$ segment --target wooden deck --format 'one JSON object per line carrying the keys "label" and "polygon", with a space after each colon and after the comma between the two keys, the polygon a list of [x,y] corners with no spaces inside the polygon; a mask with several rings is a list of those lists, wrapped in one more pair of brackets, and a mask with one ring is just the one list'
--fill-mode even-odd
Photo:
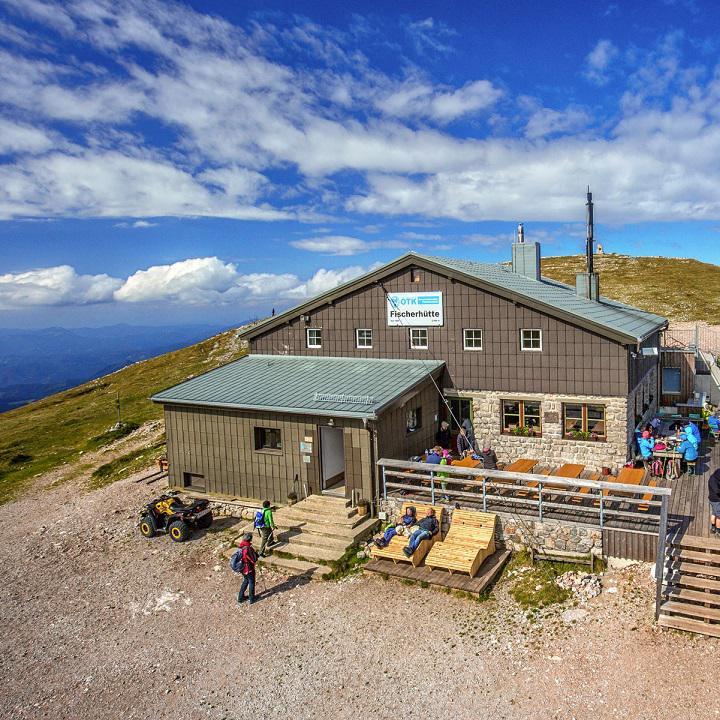
{"label": "wooden deck", "polygon": [[478,595],[488,588],[497,577],[511,553],[504,549],[500,549],[486,559],[477,575],[473,578],[461,573],[452,573],[439,569],[433,569],[423,564],[418,567],[405,563],[394,563],[388,560],[371,560],[363,566],[365,572],[381,574],[400,579],[409,580],[420,583],[428,583],[430,586],[462,591]]}
{"label": "wooden deck", "polygon": [[[668,535],[673,536],[683,536],[710,537],[707,485],[709,477],[715,472],[720,470],[720,443],[711,436],[703,437],[695,475],[683,475],[676,480],[654,479],[659,487],[669,487],[673,491],[669,502]],[[629,519],[606,517],[604,525],[603,546],[604,554],[654,562],[657,544],[659,509],[651,506],[645,513]],[[598,525],[598,516],[582,509],[596,500],[589,498],[581,502],[571,503],[562,508],[547,508],[544,513],[545,518]],[[538,517],[537,509],[511,502],[509,494],[504,494],[504,502],[496,502],[489,496],[486,510],[503,516],[512,515],[530,519]],[[483,509],[481,499],[465,498],[459,501],[462,507]],[[428,495],[421,493],[415,494],[411,492],[404,497],[422,502]]]}

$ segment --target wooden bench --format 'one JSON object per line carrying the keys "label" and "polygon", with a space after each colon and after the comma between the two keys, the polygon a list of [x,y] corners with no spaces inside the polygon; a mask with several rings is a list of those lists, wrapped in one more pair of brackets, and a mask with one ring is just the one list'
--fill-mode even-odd
{"label": "wooden bench", "polygon": [[425,564],[430,567],[444,569],[451,573],[456,572],[468,573],[471,578],[475,576],[486,558],[495,552],[494,534],[496,515],[489,513],[455,509],[453,513],[450,528],[444,540],[433,545],[425,559]]}
{"label": "wooden bench", "polygon": [[[643,503],[653,500],[655,496],[651,493],[647,493],[642,496]],[[637,505],[639,511],[647,512],[650,506],[645,504]],[[647,484],[648,487],[656,487],[657,483],[656,479],[650,479]]]}
{"label": "wooden bench", "polygon": [[425,517],[429,507],[434,507],[435,515],[440,527],[439,532],[433,537],[422,540],[413,554],[409,557],[404,554],[403,549],[409,543],[409,537],[405,535],[397,535],[392,538],[386,547],[382,548],[373,547],[370,552],[373,558],[389,559],[395,562],[410,562],[415,568],[420,564],[436,541],[442,539],[442,527],[443,515],[445,508],[441,506],[433,506],[426,504],[421,504],[410,501],[403,503],[400,515],[404,515],[408,507],[416,507],[416,518],[418,522]]}
{"label": "wooden bench", "polygon": [[[595,481],[602,481],[604,477],[601,473],[591,473],[587,478],[588,480]],[[591,489],[590,487],[582,487],[577,490],[578,495],[585,495],[589,493]],[[570,498],[570,502],[578,504],[583,502],[584,498],[582,497],[574,496]]]}

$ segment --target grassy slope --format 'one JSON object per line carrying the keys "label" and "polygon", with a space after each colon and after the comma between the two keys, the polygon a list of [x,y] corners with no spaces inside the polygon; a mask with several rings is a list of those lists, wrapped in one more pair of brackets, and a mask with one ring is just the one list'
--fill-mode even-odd
{"label": "grassy slope", "polygon": [[234,331],[230,331],[189,347],[134,364],[116,372],[72,389],[0,415],[0,502],[5,502],[20,491],[29,478],[79,458],[80,452],[92,449],[91,438],[100,435],[116,422],[116,393],[120,394],[122,420],[140,424],[162,416],[162,408],[147,400],[153,393],[243,355]]}
{"label": "grassy slope", "polygon": [[[595,268],[600,274],[600,287],[602,295],[661,315],[675,321],[691,321],[704,320],[711,324],[720,324],[720,267],[692,259],[652,257],[631,257],[623,255],[609,254],[596,256]],[[542,271],[545,276],[573,285],[575,281],[575,273],[584,270],[584,255],[565,257],[549,257],[542,260]]]}
{"label": "grassy slope", "polygon": [[[68,462],[77,460],[81,452],[91,448],[90,439],[105,432],[116,421],[115,400],[116,392],[120,392],[123,420],[140,424],[148,420],[161,417],[161,409],[149,402],[148,397],[159,390],[243,355],[234,333],[228,332],[190,347],[135,364],[110,375],[12,411],[0,415],[0,502],[4,502],[20,490],[29,478]],[[710,323],[720,323],[720,267],[689,259],[639,258],[611,254],[597,257],[596,266],[601,275],[601,292],[607,296],[668,317],[673,320],[704,320]],[[574,273],[583,269],[584,255],[565,257],[550,257],[543,260],[543,273],[547,276],[574,285]]]}

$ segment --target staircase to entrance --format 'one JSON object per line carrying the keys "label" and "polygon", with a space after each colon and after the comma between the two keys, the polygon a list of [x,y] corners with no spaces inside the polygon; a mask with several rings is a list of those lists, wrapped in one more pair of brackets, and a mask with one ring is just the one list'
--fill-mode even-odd
{"label": "staircase to entrance", "polygon": [[310,495],[309,497],[291,506],[283,507],[273,514],[278,529],[275,538],[279,541],[272,549],[272,555],[262,559],[264,564],[292,574],[305,574],[318,579],[332,571],[332,563],[341,559],[349,547],[370,536],[377,525],[377,520],[366,515],[359,515],[357,508],[351,508],[349,500],[329,495]]}
{"label": "staircase to entrance", "polygon": [[665,570],[661,601],[659,607],[658,624],[662,627],[697,633],[720,638],[720,539],[686,535],[678,538],[668,538],[665,557]]}

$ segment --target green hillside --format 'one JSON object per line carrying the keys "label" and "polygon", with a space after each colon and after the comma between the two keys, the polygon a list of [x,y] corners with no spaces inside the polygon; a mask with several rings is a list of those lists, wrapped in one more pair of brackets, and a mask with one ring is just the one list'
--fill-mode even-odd
{"label": "green hillside", "polygon": [[[96,380],[0,415],[0,502],[7,501],[23,488],[32,477],[63,465],[77,463],[85,454],[115,439],[107,430],[116,422],[116,393],[120,395],[123,422],[138,424],[162,417],[161,409],[147,400],[154,392],[241,356],[243,352],[235,332],[231,331],[184,349],[138,363]],[[601,291],[603,295],[665,316],[674,321],[704,320],[712,324],[720,324],[720,267],[690,259],[636,257],[608,254],[596,257],[596,268],[601,274]],[[545,276],[573,285],[575,273],[584,269],[584,256],[545,257],[542,268]],[[116,467],[106,468],[109,479],[117,477]],[[127,469],[127,463],[122,457],[118,469]],[[147,456],[134,458],[141,462]]]}
{"label": "green hillside", "polygon": [[[705,321],[711,324],[720,324],[720,267],[692,259],[655,257],[636,257],[614,254],[595,255],[595,268],[600,274],[600,289],[602,295],[666,317],[673,321]],[[559,257],[549,257],[542,260],[543,275],[571,285],[575,284],[575,273],[585,270],[585,255]]]}
{"label": "green hillside", "polygon": [[235,331],[230,331],[189,347],[137,363],[93,381],[0,415],[0,503],[9,500],[34,476],[64,464],[78,461],[84,453],[114,439],[113,434],[108,432],[117,420],[116,397],[120,397],[122,422],[138,424],[162,417],[162,408],[150,402],[147,398],[157,391],[244,355]]}

